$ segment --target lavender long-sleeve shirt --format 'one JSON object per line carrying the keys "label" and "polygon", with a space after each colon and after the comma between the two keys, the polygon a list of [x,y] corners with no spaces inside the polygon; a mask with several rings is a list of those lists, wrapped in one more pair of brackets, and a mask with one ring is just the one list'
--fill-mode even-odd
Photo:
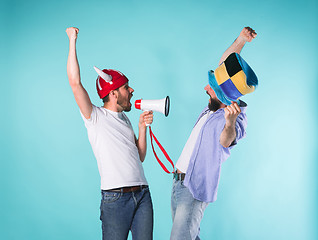
{"label": "lavender long-sleeve shirt", "polygon": [[[195,199],[205,202],[214,202],[217,198],[217,193],[220,175],[221,165],[230,155],[230,149],[241,139],[246,135],[247,118],[245,113],[247,105],[241,101],[241,112],[237,118],[235,127],[236,131],[236,138],[232,145],[228,148],[224,148],[220,143],[220,136],[225,126],[224,109],[220,109],[210,115],[204,124],[201,129],[193,151],[192,153],[184,182],[184,185],[187,186]],[[206,107],[199,116],[198,120],[210,110]]]}

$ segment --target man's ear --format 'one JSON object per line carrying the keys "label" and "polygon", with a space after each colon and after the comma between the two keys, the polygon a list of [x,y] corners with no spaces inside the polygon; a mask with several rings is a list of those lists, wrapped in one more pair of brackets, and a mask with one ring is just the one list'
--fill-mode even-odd
{"label": "man's ear", "polygon": [[117,99],[118,98],[118,94],[117,91],[113,90],[111,90],[109,94],[110,94],[110,97]]}

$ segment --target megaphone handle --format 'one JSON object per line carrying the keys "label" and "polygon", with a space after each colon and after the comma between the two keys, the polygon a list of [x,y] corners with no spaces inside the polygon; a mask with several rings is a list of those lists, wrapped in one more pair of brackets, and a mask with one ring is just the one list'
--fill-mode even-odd
{"label": "megaphone handle", "polygon": [[[145,122],[146,127],[150,126],[152,124],[149,124]],[[143,110],[143,112],[149,112],[149,110]]]}

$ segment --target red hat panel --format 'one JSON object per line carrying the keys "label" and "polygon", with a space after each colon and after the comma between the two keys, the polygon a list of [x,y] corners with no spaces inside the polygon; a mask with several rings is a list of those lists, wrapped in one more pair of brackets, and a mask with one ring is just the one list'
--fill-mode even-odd
{"label": "red hat panel", "polygon": [[104,69],[103,72],[111,76],[111,80],[110,82],[105,80],[100,76],[99,75],[96,81],[96,86],[99,97],[102,99],[106,96],[108,95],[111,90],[114,90],[120,87],[126,83],[128,82],[128,78],[125,75],[118,71],[110,69]]}

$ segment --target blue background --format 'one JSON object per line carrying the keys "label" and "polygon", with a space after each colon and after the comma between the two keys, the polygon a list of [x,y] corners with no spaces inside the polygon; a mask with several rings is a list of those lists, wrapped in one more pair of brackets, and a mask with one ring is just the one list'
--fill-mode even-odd
{"label": "blue background", "polygon": [[[247,135],[233,151],[231,157],[223,164],[217,201],[207,208],[201,226],[201,239],[317,239],[317,137],[317,108],[315,104],[317,88],[317,36],[318,4],[315,0],[293,1],[187,1],[31,1],[0,1],[1,106],[1,199],[0,239],[100,239],[101,231],[99,218],[100,182],[96,161],[93,155],[83,122],[69,86],[66,71],[68,40],[65,29],[71,25],[80,28],[77,46],[83,84],[95,105],[102,106],[95,89],[96,74],[92,66],[118,69],[127,75],[135,91],[133,99],[159,99],[169,95],[171,99],[171,112],[167,118],[156,112],[153,130],[172,158],[176,162],[200,111],[209,101],[203,88],[207,83],[207,70],[216,68],[223,51],[231,44],[244,26],[254,27],[258,34],[257,38],[243,49],[242,56],[252,67],[260,79],[257,91],[243,98],[249,104],[248,113],[249,123]],[[168,239],[171,227],[170,204],[171,176],[163,172],[156,161],[148,144],[148,152],[144,166],[145,172],[151,188],[155,213],[154,240]],[[128,115],[137,134],[137,122],[141,111],[133,109]]]}

